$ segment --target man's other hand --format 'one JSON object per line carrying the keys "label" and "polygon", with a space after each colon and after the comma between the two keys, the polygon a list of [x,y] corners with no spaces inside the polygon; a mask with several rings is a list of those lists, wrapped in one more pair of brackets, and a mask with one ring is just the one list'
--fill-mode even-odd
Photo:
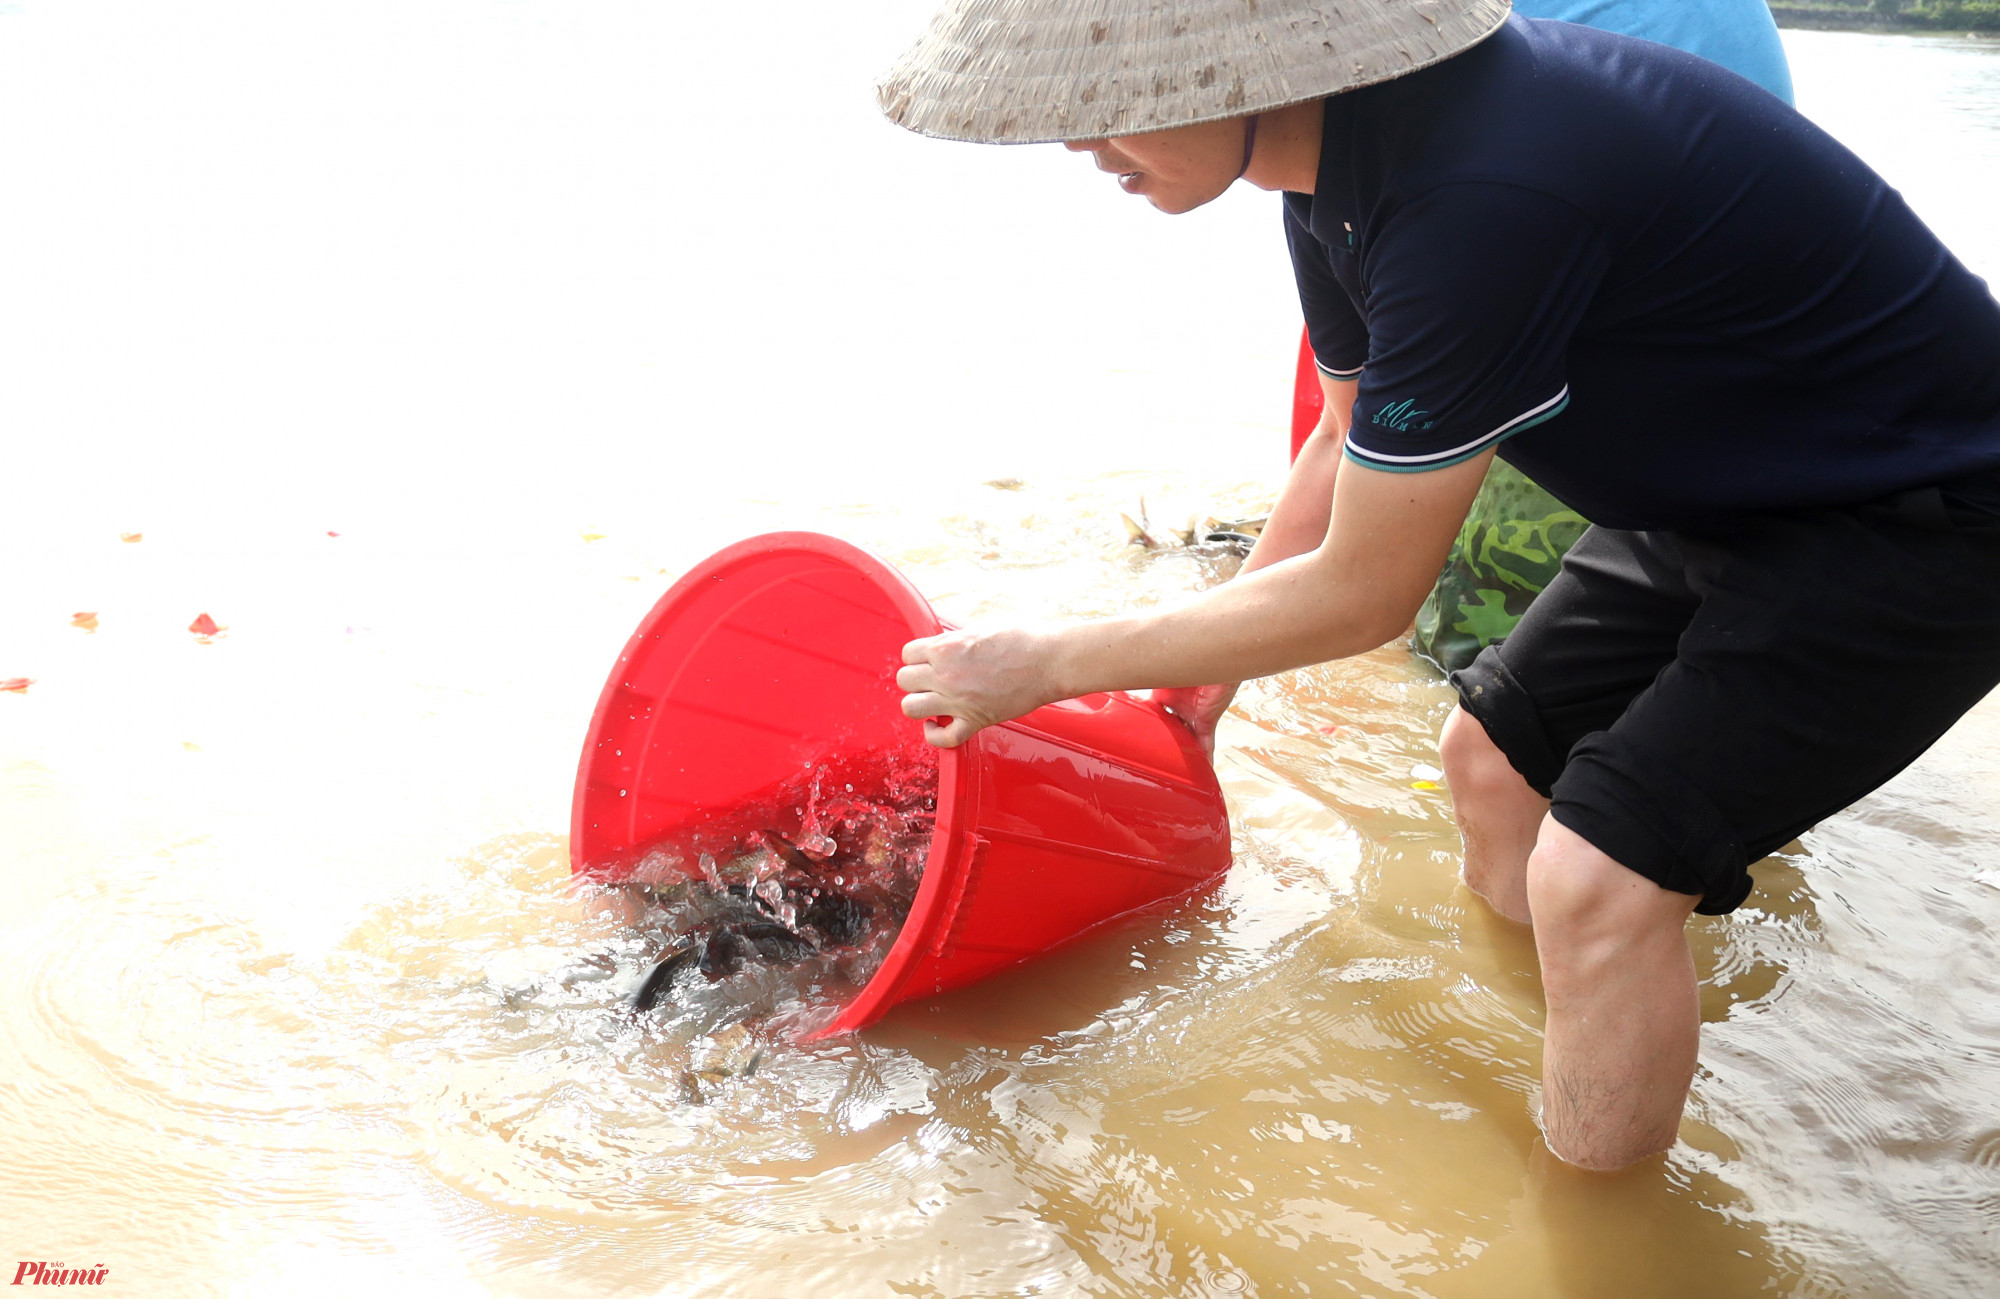
{"label": "man's other hand", "polygon": [[1163,706],[1190,729],[1206,754],[1212,759],[1214,755],[1215,734],[1219,721],[1230,705],[1239,687],[1235,684],[1154,689],[1152,699]]}

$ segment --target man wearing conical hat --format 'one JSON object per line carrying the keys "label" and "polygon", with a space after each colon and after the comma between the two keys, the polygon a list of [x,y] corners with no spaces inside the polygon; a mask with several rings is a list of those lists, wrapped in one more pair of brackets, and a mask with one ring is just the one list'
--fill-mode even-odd
{"label": "man wearing conical hat", "polygon": [[923,134],[984,142],[1066,142],[1165,213],[1186,212],[1245,179],[1279,202],[1316,357],[1327,375],[1328,417],[1298,457],[1243,575],[1180,608],[1063,627],[952,632],[905,647],[904,709],[947,747],[1047,702],[1104,689],[1151,687],[1206,737],[1237,681],[1375,649],[1408,628],[1497,454],[1593,524],[1512,633],[1451,678],[1460,698],[1439,745],[1465,842],[1465,880],[1501,913],[1533,926],[1548,1004],[1541,1119],[1553,1153],[1590,1169],[1620,1168],[1672,1144],[1696,1061],[1699,1018],[1686,918],[1732,911],[1751,893],[1750,864],[1897,774],[2000,679],[2000,304],[1865,165],[1772,95],[1707,62],[1650,42],[1511,16],[1503,0],[954,0],[879,88],[889,117]]}

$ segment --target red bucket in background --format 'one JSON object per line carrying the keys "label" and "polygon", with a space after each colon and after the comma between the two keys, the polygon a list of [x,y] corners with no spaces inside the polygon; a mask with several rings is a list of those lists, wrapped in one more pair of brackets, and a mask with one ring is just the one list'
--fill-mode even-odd
{"label": "red bucket in background", "polygon": [[943,630],[923,596],[895,569],[856,547],[824,535],[791,531],[756,537],[721,550],[680,579],[653,608],[628,642],[602,693],[585,744],[572,806],[572,870],[614,880],[626,877],[646,851],[662,843],[726,851],[769,824],[773,797],[818,768],[863,780],[937,763],[936,822],[915,901],[882,966],[825,1032],[861,1029],[901,1001],[957,988],[1053,948],[1112,918],[1191,891],[1221,875],[1231,861],[1226,810],[1212,767],[1186,728],[1156,705],[1117,692],[1054,704],[984,731],[956,750],[930,750],[918,723],[903,716],[894,676],[904,642]]}
{"label": "red bucket in background", "polygon": [[1320,383],[1320,375],[1308,332],[1302,332],[1296,363],[1291,426],[1290,459],[1295,461],[1321,419],[1325,404],[1325,393]]}

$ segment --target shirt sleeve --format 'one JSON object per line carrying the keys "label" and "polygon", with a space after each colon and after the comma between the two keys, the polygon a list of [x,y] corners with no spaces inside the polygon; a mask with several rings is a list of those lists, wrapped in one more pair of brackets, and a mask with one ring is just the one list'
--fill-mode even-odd
{"label": "shirt sleeve", "polygon": [[1554,196],[1497,181],[1444,185],[1399,208],[1362,251],[1362,277],[1368,314],[1369,347],[1345,454],[1362,465],[1398,472],[1418,472],[1460,463],[1513,435],[1559,415],[1569,402],[1565,362],[1570,343],[1608,268],[1609,254],[1587,215]]}
{"label": "shirt sleeve", "polygon": [[1327,249],[1305,228],[1289,203],[1283,205],[1285,229],[1308,333],[1319,370],[1332,377],[1351,380],[1360,374],[1368,353],[1368,332],[1349,293],[1334,276]]}

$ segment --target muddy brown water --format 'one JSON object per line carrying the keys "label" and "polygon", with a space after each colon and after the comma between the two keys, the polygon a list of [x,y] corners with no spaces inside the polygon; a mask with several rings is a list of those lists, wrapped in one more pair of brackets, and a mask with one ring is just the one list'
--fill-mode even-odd
{"label": "muddy brown water", "polygon": [[[1215,891],[948,998],[903,1006],[858,1039],[765,1051],[722,1033],[685,1038],[610,1011],[608,983],[542,984],[585,953],[633,940],[629,923],[570,896],[562,825],[582,725],[616,647],[671,576],[735,535],[815,526],[880,550],[957,620],[1092,616],[1179,597],[1207,578],[1184,556],[1145,561],[1117,544],[1141,494],[1156,521],[1255,512],[1275,467],[1226,444],[1275,446],[1282,410],[1188,436],[1162,406],[1137,440],[1092,452],[1051,409],[1112,430],[1117,409],[1065,404],[1131,380],[1110,362],[1037,370],[1046,335],[988,324],[1019,365],[989,405],[1032,400],[1042,421],[938,465],[909,460],[915,407],[873,405],[895,473],[764,482],[757,446],[717,451],[753,488],[685,467],[690,429],[649,462],[650,425],[599,433],[533,386],[541,374],[584,410],[615,376],[561,352],[560,331],[592,327],[553,295],[543,353],[506,353],[487,297],[380,246],[411,313],[303,337],[418,404],[408,423],[352,427],[369,475],[326,458],[291,463],[296,492],[260,510],[230,500],[271,492],[270,406],[227,407],[230,374],[201,370],[235,321],[166,270],[119,272],[133,311],[195,311],[190,329],[125,336],[117,313],[95,317],[97,355],[129,361],[132,383],[94,389],[60,366],[14,373],[8,409],[34,477],[9,480],[0,672],[36,682],[0,699],[0,1229],[7,1259],[108,1267],[105,1290],[136,1294],[909,1295],[1927,1296],[1993,1294],[2000,1266],[2000,702],[1989,700],[1910,773],[1761,866],[1749,907],[1690,927],[1704,999],[1701,1069],[1679,1144],[1667,1159],[1612,1178],[1574,1174],[1545,1155],[1533,1124],[1542,1010],[1530,941],[1460,886],[1447,792],[1426,787],[1449,692],[1399,647],[1253,685],[1222,735],[1237,862]],[[1791,39],[1803,99],[1875,158],[1978,267],[2000,266],[1989,217],[2000,165],[2000,56],[1982,44],[1801,33]],[[405,149],[449,115],[415,90],[460,55],[489,82],[448,81],[493,114],[537,86],[483,56],[555,50],[543,72],[578,95],[644,69],[551,15],[463,6],[394,28],[386,8],[281,33],[308,90],[324,48],[372,58],[377,90],[423,128],[389,137],[356,113],[288,120],[308,143],[375,141],[410,168],[344,172],[356,190],[299,189],[356,220],[435,193]],[[7,141],[9,166],[41,181],[91,185],[104,114],[165,141],[190,94],[215,130],[259,128],[231,108],[230,41],[276,40],[248,8],[165,10],[0,8],[0,33],[18,35],[0,94],[66,93],[41,67],[115,70],[163,93]],[[1172,359],[1187,322],[1136,311],[1159,386],[1199,380],[1198,424],[1268,379],[1262,358]],[[4,231],[72,269],[128,255],[89,222],[34,224],[26,206]],[[545,423],[654,474],[648,493],[528,452]],[[411,388],[372,351],[375,328],[429,337],[453,386]],[[456,463],[472,432],[454,402],[483,383],[521,406],[518,426],[489,404],[501,468]],[[40,314],[9,356],[30,355],[94,280],[22,280]],[[200,251],[221,267],[293,265],[224,221]],[[105,420],[128,398],[119,469],[66,418]],[[591,249],[532,222],[505,229],[589,272]],[[829,41],[827,85],[860,79],[875,51]],[[455,322],[509,367],[421,323],[466,294]],[[262,335],[239,340],[269,379],[297,358]],[[1296,325],[1282,310],[1249,354],[1285,356]],[[474,144],[534,147],[533,123],[508,119]],[[161,354],[214,381],[183,392],[147,364]],[[882,364],[873,342],[827,340],[842,365]],[[1019,236],[1060,260],[1071,225]],[[117,173],[185,200],[180,174]],[[182,630],[203,609],[227,630],[204,645]],[[1053,160],[1049,194],[1096,194]],[[248,90],[281,99],[286,79],[265,68]],[[719,378],[747,393],[772,377],[748,368]],[[279,423],[315,448],[310,409]],[[1235,229],[1230,209],[1176,230]],[[354,270],[328,226],[332,278]],[[483,185],[475,148],[454,183]]]}
{"label": "muddy brown water", "polygon": [[[747,1078],[742,1040],[678,1036],[613,1012],[603,983],[508,1004],[502,996],[634,931],[570,897],[562,838],[526,828],[451,852],[371,867],[338,843],[284,854],[223,831],[150,842],[146,827],[99,823],[106,799],[47,765],[9,765],[7,878],[33,919],[10,926],[1,1014],[9,1238],[154,1292],[345,1293],[391,1266],[401,1280],[470,1293],[1683,1295],[1979,1293],[2000,1258],[1992,1228],[2000,1202],[2000,983],[1990,955],[2000,916],[2000,710],[1989,703],[1909,775],[1762,866],[1750,908],[1691,928],[1703,990],[1703,1065],[1680,1144],[1666,1161],[1609,1179],[1574,1173],[1548,1158],[1534,1128],[1541,1006],[1530,940],[1461,887],[1447,794],[1425,785],[1449,691],[1400,648],[1254,685],[1226,730],[1221,772],[1235,812],[1237,864],[1216,891],[954,996],[904,1006],[856,1040],[769,1050]],[[875,539],[943,595],[985,607],[1111,609],[1193,588],[1196,565],[1120,552],[1112,516],[1089,507],[1128,484],[1119,478],[1054,501],[1029,488],[940,523],[945,552]],[[959,548],[981,534],[1006,539],[1014,558],[999,566]],[[267,874],[288,855],[306,881]]]}

